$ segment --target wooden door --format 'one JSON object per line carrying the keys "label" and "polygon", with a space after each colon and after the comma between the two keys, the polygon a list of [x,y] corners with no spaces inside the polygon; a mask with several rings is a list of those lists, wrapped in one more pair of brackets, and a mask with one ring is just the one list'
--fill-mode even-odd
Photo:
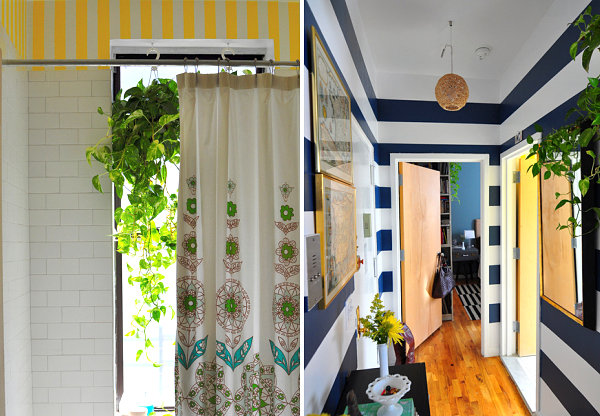
{"label": "wooden door", "polygon": [[523,155],[519,160],[520,181],[517,185],[517,230],[518,246],[520,250],[520,258],[516,261],[517,291],[517,319],[520,324],[520,330],[517,334],[517,355],[522,356],[536,355],[536,326],[538,293],[537,292],[538,266],[539,253],[538,249],[539,235],[539,217],[538,210],[539,178],[531,175],[528,168],[537,161],[537,158],[526,159]]}
{"label": "wooden door", "polygon": [[431,297],[433,281],[436,268],[436,255],[441,250],[440,219],[440,172],[406,163],[399,163],[399,172],[402,178],[399,190],[401,248],[404,252],[404,259],[401,263],[402,301],[402,319],[410,327],[415,339],[415,346],[419,345],[441,326],[442,321],[441,306],[441,299],[435,299]]}
{"label": "wooden door", "polygon": [[566,204],[557,210],[555,208],[558,201],[554,193],[567,194],[571,192],[571,183],[564,177],[552,176],[549,180],[541,180],[541,217],[542,245],[542,276],[543,294],[551,300],[566,309],[566,310],[575,316],[576,292],[575,261],[571,235],[567,230],[557,230],[557,224],[567,224],[568,219],[572,214],[572,208],[570,204]]}

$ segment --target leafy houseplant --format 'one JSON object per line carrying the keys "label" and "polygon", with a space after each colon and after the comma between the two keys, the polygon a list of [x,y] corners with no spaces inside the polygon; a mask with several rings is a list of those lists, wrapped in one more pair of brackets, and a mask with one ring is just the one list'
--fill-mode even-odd
{"label": "leafy houseplant", "polygon": [[[564,177],[579,189],[581,197],[571,192],[563,194],[556,192],[555,196],[558,201],[555,209],[559,209],[566,204],[570,204],[573,208],[573,214],[568,218],[567,223],[558,225],[557,229],[568,229],[572,236],[576,236],[582,224],[582,199],[587,193],[591,184],[600,183],[600,168],[597,163],[597,154],[590,148],[598,139],[598,134],[600,123],[600,94],[599,77],[588,77],[588,84],[578,98],[576,106],[567,112],[567,118],[574,114],[578,117],[574,122],[552,131],[543,137],[541,141],[535,144],[531,136],[527,138],[527,142],[533,145],[527,157],[537,156],[537,161],[529,167],[534,177],[543,173],[543,179],[547,181],[552,175]],[[588,73],[592,55],[600,46],[600,15],[591,15],[591,5],[572,24],[580,29],[580,37],[570,46],[570,56],[575,59],[578,52],[582,51],[582,66]],[[579,231],[583,233],[591,232],[598,227],[598,219],[600,215],[600,208],[593,206],[586,211],[593,211],[595,224],[592,229]],[[582,165],[582,158],[591,158],[590,168],[583,172]],[[536,125],[536,131],[542,133],[542,128]],[[577,182],[577,171],[581,171]]]}
{"label": "leafy houseplant", "polygon": [[451,162],[449,172],[451,188],[451,200],[455,200],[460,203],[458,196],[458,190],[460,189],[459,178],[459,174],[462,169],[461,163]]}
{"label": "leafy houseplant", "polygon": [[[143,347],[137,351],[136,360],[145,352],[146,358],[158,366],[147,353],[153,346],[146,331],[152,323],[158,323],[171,310],[169,316],[172,320],[175,313],[172,306],[165,304],[164,297],[168,289],[164,283],[164,270],[176,262],[176,227],[177,191],[167,189],[167,166],[171,164],[178,168],[180,147],[179,134],[179,105],[177,83],[169,79],[155,79],[146,88],[141,81],[134,87],[125,92],[122,99],[120,91],[113,103],[111,114],[107,119],[109,131],[98,143],[86,150],[86,158],[91,166],[93,158],[103,165],[105,172],[92,178],[92,184],[99,192],[103,192],[100,177],[107,175],[114,187],[117,196],[122,199],[124,187],[128,192],[127,198],[129,205],[115,210],[117,252],[139,259],[138,264],[126,266],[129,272],[128,283],[138,288],[140,297],[135,301],[137,311],[131,322],[133,330],[126,334],[143,340]],[[98,107],[99,114],[105,114],[102,109]]]}

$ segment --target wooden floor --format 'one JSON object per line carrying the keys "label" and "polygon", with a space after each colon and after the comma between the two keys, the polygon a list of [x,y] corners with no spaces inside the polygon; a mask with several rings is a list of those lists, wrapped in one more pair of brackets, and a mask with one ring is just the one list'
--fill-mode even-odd
{"label": "wooden floor", "polygon": [[425,362],[427,370],[427,378],[432,416],[476,415],[487,416],[522,416],[530,414],[517,389],[502,363],[499,357],[485,358],[481,357],[480,334],[480,321],[470,321],[455,291],[454,292],[454,321],[443,322],[442,327],[416,349],[416,362]]}

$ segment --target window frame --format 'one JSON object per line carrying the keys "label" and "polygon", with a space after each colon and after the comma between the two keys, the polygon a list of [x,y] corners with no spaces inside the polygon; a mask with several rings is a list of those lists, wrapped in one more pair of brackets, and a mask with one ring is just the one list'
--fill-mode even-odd
{"label": "window frame", "polygon": [[[115,411],[120,412],[119,406],[124,392],[124,370],[123,347],[124,342],[123,303],[123,261],[122,254],[118,252],[116,239],[114,245],[114,319],[115,353],[114,360],[115,372],[114,376],[115,388]],[[161,53],[161,59],[182,59],[187,58],[190,62],[189,67],[194,69],[195,58],[211,60],[219,59],[221,55],[202,53],[191,54],[171,53]],[[121,87],[121,67],[117,66],[112,69],[112,94],[111,107]],[[154,54],[148,55],[137,53],[113,53],[115,59],[137,59],[148,60],[149,67],[156,58]],[[239,60],[268,59],[268,50],[263,54],[238,54],[228,57],[232,61]],[[117,223],[114,219],[114,213],[116,209],[121,207],[121,199],[117,196],[113,184],[112,188],[113,200],[113,228],[116,232]],[[156,405],[155,413],[161,413],[163,409],[168,412],[174,412],[175,408],[171,406],[164,407]],[[256,74],[265,73],[265,68],[256,68]],[[222,49],[226,44],[221,44]]]}

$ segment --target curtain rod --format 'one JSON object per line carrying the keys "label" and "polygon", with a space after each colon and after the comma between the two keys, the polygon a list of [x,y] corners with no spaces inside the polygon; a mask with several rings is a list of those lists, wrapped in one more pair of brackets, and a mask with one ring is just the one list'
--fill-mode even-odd
{"label": "curtain rod", "polygon": [[159,60],[143,59],[86,59],[82,60],[72,59],[41,59],[37,60],[33,59],[2,59],[2,65],[7,66],[79,66],[94,67],[107,66],[111,67],[122,66],[187,66],[191,67],[198,66],[209,66],[233,67],[246,66],[250,67],[254,66],[259,67],[300,67],[300,61],[246,60],[227,60],[174,59],[163,59]]}

